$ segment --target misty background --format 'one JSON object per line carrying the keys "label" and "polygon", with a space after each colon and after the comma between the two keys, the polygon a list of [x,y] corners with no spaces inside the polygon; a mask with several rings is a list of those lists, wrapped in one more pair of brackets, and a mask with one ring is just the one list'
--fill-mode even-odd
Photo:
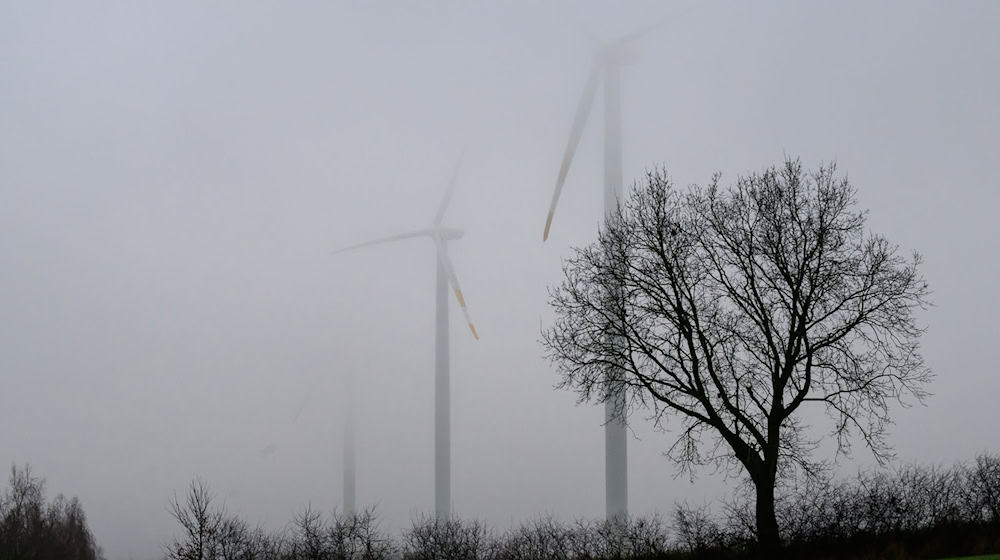
{"label": "misty background", "polygon": [[[28,463],[54,493],[79,496],[108,558],[153,558],[175,530],[167,502],[200,475],[229,509],[253,524],[281,527],[308,504],[326,511],[340,506],[345,374],[353,372],[358,434],[358,505],[377,505],[386,527],[397,528],[433,508],[433,245],[425,238],[332,256],[338,247],[429,225],[461,151],[466,153],[445,225],[465,228],[466,236],[448,247],[482,340],[474,341],[451,304],[452,495],[455,514],[503,526],[549,512],[562,519],[604,516],[603,407],[577,404],[575,394],[552,390],[558,377],[541,356],[540,329],[549,319],[545,289],[561,279],[560,259],[594,239],[603,214],[600,104],[591,115],[546,243],[540,237],[555,178],[593,50],[583,26],[608,41],[670,14],[677,16],[636,43],[637,60],[622,73],[625,185],[654,165],[665,165],[678,185],[703,184],[718,170],[726,182],[795,155],[809,168],[833,159],[856,187],[871,229],[923,257],[936,306],[923,313],[923,352],[936,377],[927,407],[896,408],[891,439],[900,461],[950,464],[1000,444],[997,428],[1000,211],[1000,4],[993,2],[712,3],[614,2],[59,3],[3,1],[0,9],[0,467]],[[630,512],[667,511],[676,500],[704,503],[728,495],[736,482],[705,471],[692,483],[661,456],[671,437],[657,432],[637,413],[629,446]],[[843,472],[873,465],[872,457],[859,446]]]}

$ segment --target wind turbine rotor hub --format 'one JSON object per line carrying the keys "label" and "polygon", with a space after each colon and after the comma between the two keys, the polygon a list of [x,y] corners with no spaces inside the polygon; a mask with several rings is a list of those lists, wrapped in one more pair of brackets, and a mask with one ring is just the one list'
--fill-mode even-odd
{"label": "wind turbine rotor hub", "polygon": [[434,232],[443,240],[455,240],[460,238],[464,236],[464,230],[457,228],[439,228]]}
{"label": "wind turbine rotor hub", "polygon": [[599,52],[597,56],[601,64],[605,66],[617,66],[619,67],[627,65],[634,64],[639,58],[635,50],[620,42],[609,44]]}

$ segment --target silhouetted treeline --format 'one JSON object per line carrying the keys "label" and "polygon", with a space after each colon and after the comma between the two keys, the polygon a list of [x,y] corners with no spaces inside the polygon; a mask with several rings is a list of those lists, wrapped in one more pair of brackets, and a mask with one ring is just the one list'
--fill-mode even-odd
{"label": "silhouetted treeline", "polygon": [[[564,523],[546,516],[505,531],[496,531],[481,521],[419,517],[397,537],[382,529],[374,510],[349,515],[336,512],[328,516],[307,508],[284,530],[273,533],[252,527],[215,506],[206,484],[196,480],[185,499],[172,501],[172,512],[183,528],[183,535],[166,547],[169,560],[373,560],[384,559],[427,560],[570,560],[624,559],[743,559],[756,555],[752,500],[737,498],[725,504],[720,514],[714,516],[707,507],[676,505],[668,522],[659,516],[629,519],[623,522],[583,521]],[[897,559],[930,558],[1000,551],[1000,457],[983,454],[967,464],[946,468],[927,466],[905,466],[894,471],[861,473],[851,479],[839,481],[815,476],[781,489],[777,511],[787,558]]]}
{"label": "silhouetted treeline", "polygon": [[0,495],[0,560],[96,560],[104,558],[88,527],[83,509],[77,498],[67,499],[60,494],[52,502],[46,503],[43,479],[33,476],[28,465],[22,469],[12,466],[8,486]]}

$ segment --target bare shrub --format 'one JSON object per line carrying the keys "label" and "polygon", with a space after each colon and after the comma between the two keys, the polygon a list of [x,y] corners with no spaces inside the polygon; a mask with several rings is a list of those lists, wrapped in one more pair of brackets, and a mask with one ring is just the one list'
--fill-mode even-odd
{"label": "bare shrub", "polygon": [[528,522],[509,530],[500,537],[496,548],[497,556],[506,560],[567,560],[578,557],[574,554],[576,538],[573,531],[550,516]]}
{"label": "bare shrub", "polygon": [[591,531],[594,535],[594,556],[599,558],[612,559],[639,558],[651,558],[665,553],[668,547],[667,542],[666,528],[660,516],[656,515],[650,517],[630,517],[596,522],[591,527]]}
{"label": "bare shrub", "polygon": [[683,550],[692,554],[701,555],[716,547],[722,539],[722,530],[717,522],[712,517],[707,506],[694,507],[685,502],[676,504],[673,514],[673,522],[672,527],[674,531],[676,545]]}
{"label": "bare shrub", "polygon": [[[660,516],[562,523],[550,516],[529,521],[497,535],[484,522],[421,516],[397,540],[382,531],[375,510],[328,516],[307,507],[284,533],[269,534],[217,508],[205,482],[194,481],[184,500],[172,499],[171,510],[184,529],[184,535],[166,547],[168,560],[495,560],[516,560],[737,559],[760,553],[753,486],[740,486],[717,517],[707,505],[676,504],[668,526]],[[821,469],[786,477],[776,496],[776,512],[787,558],[923,558],[1000,551],[1000,458],[981,453],[973,462],[952,467],[909,465],[890,470],[860,472],[853,478],[838,481]],[[0,550],[30,542],[32,519],[47,525],[61,519],[66,527],[85,527],[79,502],[58,497],[48,508],[43,506],[41,481],[16,469],[11,490],[0,495]],[[86,556],[56,556],[62,558],[91,558]]]}
{"label": "bare shrub", "polygon": [[288,551],[286,555],[287,560],[378,560],[390,558],[397,553],[397,547],[392,538],[382,531],[377,513],[371,508],[355,513],[334,513],[328,521],[320,512],[307,508],[296,516],[291,536],[286,546]]}
{"label": "bare shrub", "polygon": [[382,531],[378,516],[373,507],[357,513],[334,515],[333,524],[329,533],[331,543],[335,552],[334,558],[346,560],[377,560],[389,558],[397,552],[397,547],[391,538]]}
{"label": "bare shrub", "polygon": [[851,508],[853,497],[850,486],[846,483],[833,481],[825,472],[814,475],[804,475],[783,491],[778,501],[778,516],[782,529],[783,539],[790,543],[804,542],[817,539],[832,540],[845,538],[854,532],[857,520]]}
{"label": "bare shrub", "polygon": [[403,534],[403,557],[409,560],[473,560],[494,558],[496,549],[495,542],[492,533],[484,523],[476,520],[464,521],[457,518],[444,518],[432,516],[422,516],[413,521],[411,528]]}

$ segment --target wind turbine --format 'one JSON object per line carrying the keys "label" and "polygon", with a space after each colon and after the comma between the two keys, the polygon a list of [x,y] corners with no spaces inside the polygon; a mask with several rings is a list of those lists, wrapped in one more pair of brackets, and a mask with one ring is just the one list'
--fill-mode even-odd
{"label": "wind turbine", "polygon": [[435,512],[438,517],[447,518],[451,515],[450,478],[450,381],[448,301],[449,283],[462,311],[472,335],[478,340],[478,334],[471,319],[452,263],[447,252],[447,242],[462,238],[464,230],[442,226],[442,222],[454,190],[461,162],[460,158],[430,227],[361,243],[340,249],[335,253],[412,238],[429,237],[435,245],[437,268],[436,283],[435,376]]}
{"label": "wind turbine", "polygon": [[[567,144],[548,211],[542,241],[548,240],[555,210],[577,148],[593,105],[599,83],[603,80],[604,122],[604,206],[606,219],[616,214],[623,194],[622,165],[621,68],[635,59],[634,55],[626,46],[666,22],[665,18],[646,27],[623,36],[612,42],[604,42],[588,31],[588,35],[597,48],[583,91],[577,105]],[[617,389],[605,402],[605,444],[606,518],[611,519],[628,516],[627,429],[623,416],[615,413],[624,409],[625,395],[623,389]]]}

